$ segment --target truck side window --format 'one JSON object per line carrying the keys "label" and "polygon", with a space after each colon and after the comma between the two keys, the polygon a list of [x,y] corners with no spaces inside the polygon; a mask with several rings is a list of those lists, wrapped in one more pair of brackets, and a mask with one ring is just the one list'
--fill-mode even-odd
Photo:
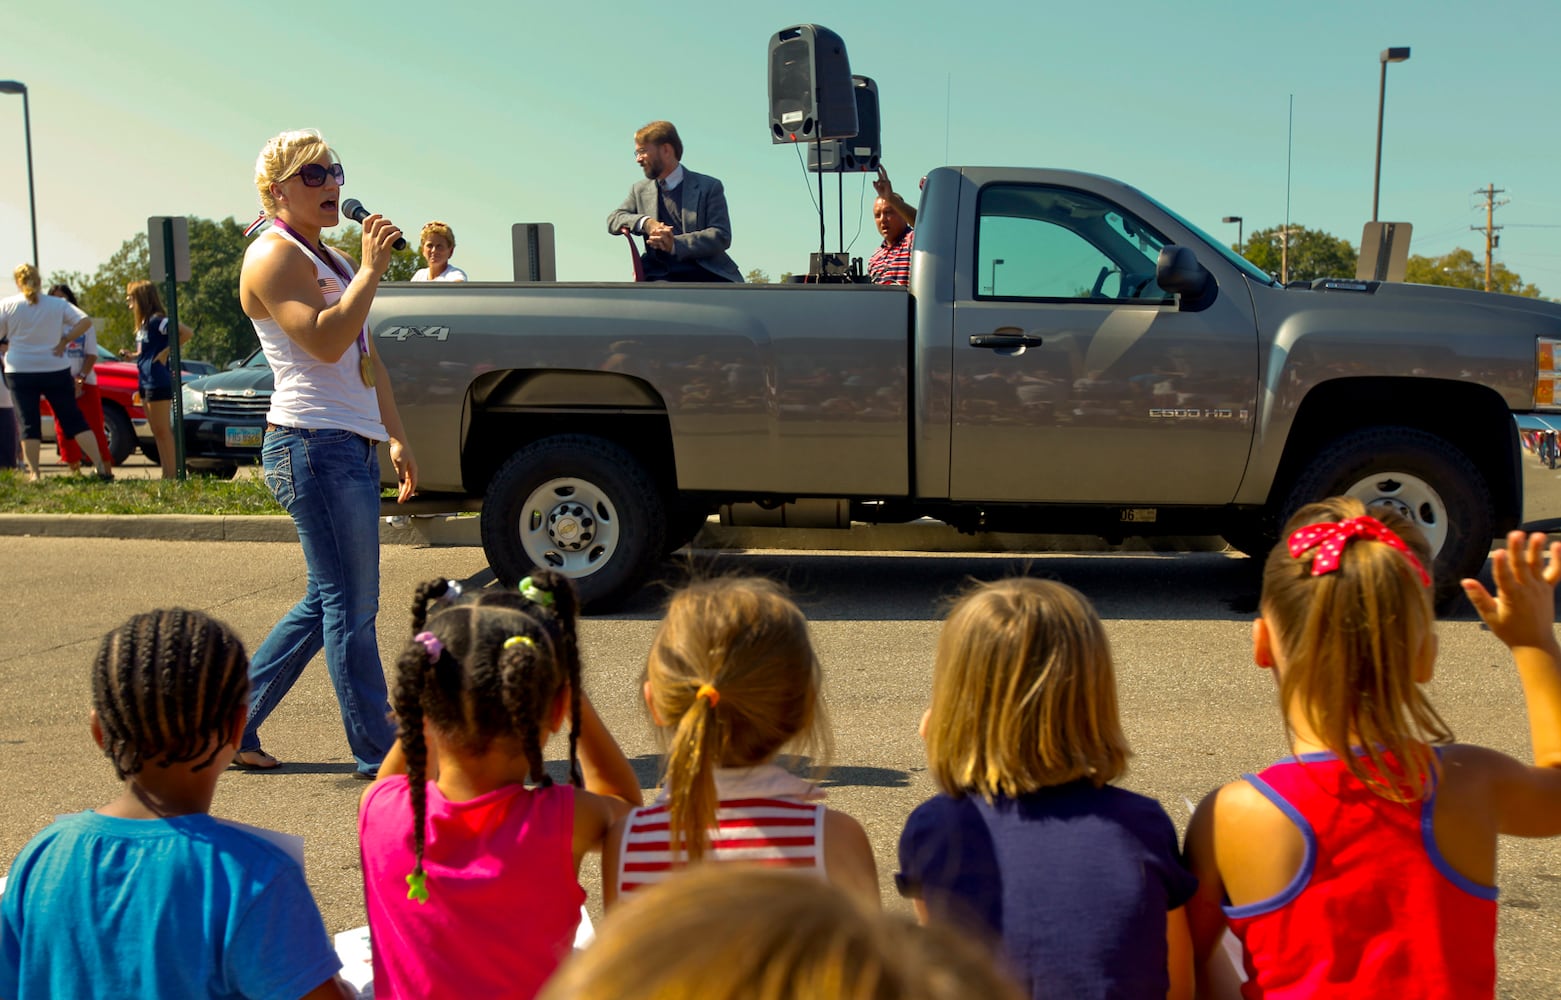
{"label": "truck side window", "polygon": [[1172,300],[1154,281],[1159,252],[1167,241],[1141,221],[1110,202],[1079,190],[1035,185],[995,184],[981,189],[978,202],[976,297],[1155,303]]}

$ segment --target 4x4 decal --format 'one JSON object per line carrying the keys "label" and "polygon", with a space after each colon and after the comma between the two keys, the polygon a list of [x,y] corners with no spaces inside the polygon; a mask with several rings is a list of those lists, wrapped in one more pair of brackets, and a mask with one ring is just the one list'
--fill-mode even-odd
{"label": "4x4 decal", "polygon": [[389,326],[379,332],[378,337],[382,339],[395,339],[399,342],[404,342],[411,337],[421,337],[434,339],[442,342],[446,341],[450,333],[450,328],[446,326],[428,326],[424,327],[402,326]]}

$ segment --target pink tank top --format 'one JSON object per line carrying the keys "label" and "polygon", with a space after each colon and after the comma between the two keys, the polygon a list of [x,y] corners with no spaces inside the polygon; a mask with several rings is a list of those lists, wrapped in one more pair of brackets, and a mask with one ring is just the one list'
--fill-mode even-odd
{"label": "pink tank top", "polygon": [[[822,878],[826,875],[824,856],[824,822],[826,811],[816,786],[772,764],[746,769],[718,769],[715,776],[719,800],[715,827],[709,831],[710,843],[703,860],[795,869]],[[671,851],[668,805],[664,793],[655,805],[633,809],[626,820],[616,877],[619,896],[661,881],[685,865],[685,860]]]}
{"label": "pink tank top", "polygon": [[424,904],[408,899],[406,876],[414,870],[413,825],[408,778],[400,775],[374,784],[359,811],[360,846],[372,950],[375,994],[380,1000],[442,996],[532,998],[570,952],[585,894],[576,879],[573,854],[574,788],[565,784],[537,790],[511,785],[468,801],[449,802],[431,780],[427,785],[428,829],[424,857],[428,898]]}
{"label": "pink tank top", "polygon": [[1395,803],[1375,794],[1331,753],[1313,753],[1283,761],[1245,779],[1289,817],[1305,838],[1307,849],[1303,866],[1287,889],[1267,901],[1225,909],[1231,930],[1245,947],[1248,980],[1241,990],[1248,999],[1322,997],[1344,1000],[1391,997],[1395,1000],[1477,1000],[1494,997],[1497,889],[1470,881],[1450,867],[1437,848],[1432,823],[1435,795],[1414,803]]}

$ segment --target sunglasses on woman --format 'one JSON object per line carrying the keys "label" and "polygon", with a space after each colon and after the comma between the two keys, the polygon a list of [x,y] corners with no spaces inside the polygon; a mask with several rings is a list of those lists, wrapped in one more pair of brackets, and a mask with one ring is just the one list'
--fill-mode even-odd
{"label": "sunglasses on woman", "polygon": [[293,175],[301,178],[307,187],[320,187],[324,185],[328,175],[339,186],[344,183],[344,168],[339,162],[326,167],[316,163],[308,163]]}

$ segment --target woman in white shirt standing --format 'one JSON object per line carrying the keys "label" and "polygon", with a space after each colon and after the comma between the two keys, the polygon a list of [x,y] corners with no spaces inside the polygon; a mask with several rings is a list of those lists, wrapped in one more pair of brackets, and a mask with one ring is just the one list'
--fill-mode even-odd
{"label": "woman in white shirt standing", "polygon": [[373,779],[396,737],[375,630],[379,593],[379,533],[380,479],[377,443],[388,440],[403,502],[415,492],[417,470],[391,391],[388,372],[374,345],[366,322],[370,306],[401,231],[377,213],[362,220],[362,265],[322,244],[321,230],[339,224],[339,194],[345,178],[343,165],[318,133],[306,130],[281,133],[266,144],[257,161],[255,177],[262,207],[272,226],[249,247],[241,270],[240,305],[251,320],[275,379],[262,450],[263,474],[268,487],[294,520],[309,570],[305,595],[273,629],[252,657],[249,713],[236,764],[267,771],[279,762],[261,749],[259,726],[322,648],[359,777]]}
{"label": "woman in white shirt standing", "polygon": [[461,269],[449,264],[455,245],[453,230],[444,222],[435,220],[426,224],[420,232],[421,253],[429,265],[416,271],[410,281],[467,281],[467,274]]}
{"label": "woman in white shirt standing", "polygon": [[40,481],[41,419],[40,399],[47,399],[54,414],[57,436],[71,437],[94,464],[99,480],[110,481],[114,477],[76,401],[70,363],[65,356],[69,343],[92,328],[90,319],[78,308],[61,298],[40,295],[41,277],[35,265],[24,262],[13,271],[19,294],[0,300],[0,339],[7,342],[4,366],[22,428],[23,451],[32,481]]}

